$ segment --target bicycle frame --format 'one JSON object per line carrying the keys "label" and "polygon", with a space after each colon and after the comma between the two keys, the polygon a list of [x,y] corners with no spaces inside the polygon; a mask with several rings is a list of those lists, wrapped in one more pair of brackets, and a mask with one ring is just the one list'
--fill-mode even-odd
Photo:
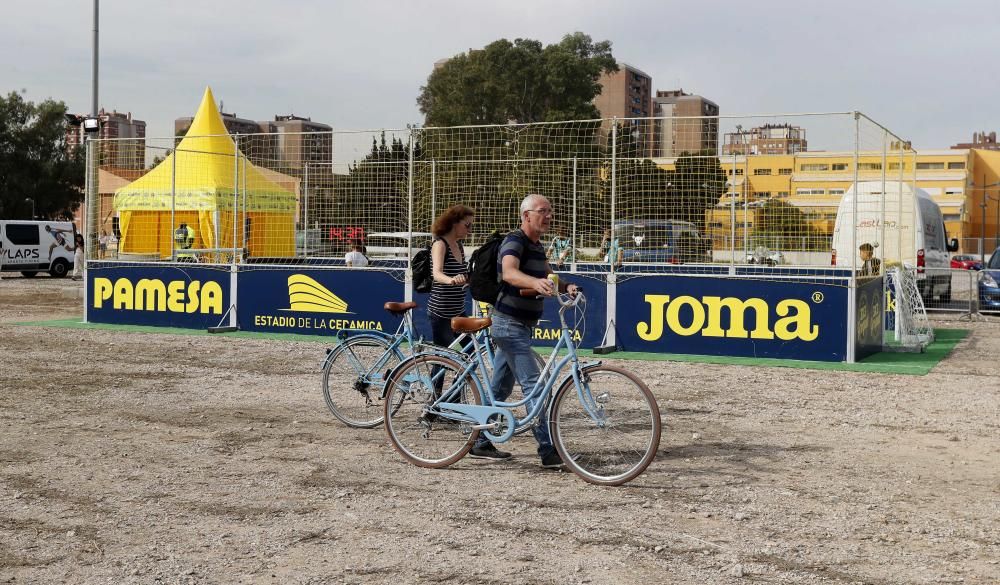
{"label": "bicycle frame", "polygon": [[[415,355],[423,344],[423,339],[415,337],[415,329],[413,325],[412,310],[405,312],[396,331],[392,334],[377,330],[363,329],[343,329],[337,332],[336,337],[341,340],[351,337],[376,337],[391,341],[383,355],[369,368],[365,368],[353,353],[347,353],[348,361],[355,370],[364,372],[363,376],[367,378],[371,376],[373,372],[381,371],[390,356],[397,352],[404,342],[408,345],[408,355]],[[441,348],[465,354],[471,349],[479,350],[480,346],[476,344],[476,335],[462,334],[446,348]],[[326,357],[321,366],[322,371],[338,352],[336,347],[327,351]],[[485,343],[485,349],[491,361],[495,358],[489,343]]]}
{"label": "bicycle frame", "polygon": [[[543,409],[550,407],[552,390],[558,379],[561,387],[571,376],[579,399],[589,415],[602,424],[602,412],[581,375],[586,369],[601,364],[597,362],[580,365],[576,347],[565,319],[565,309],[576,306],[582,298],[582,293],[579,299],[564,303],[560,297],[560,309],[561,335],[543,367],[535,384],[519,401],[497,401],[493,395],[490,383],[482,384],[483,380],[475,374],[476,368],[485,368],[476,336],[472,338],[475,348],[474,359],[466,364],[450,387],[430,405],[431,409],[446,418],[460,422],[472,423],[471,428],[481,430],[490,441],[507,442],[514,434],[516,429],[538,419]],[[458,396],[462,383],[475,381],[485,404],[475,405],[449,402]],[[531,401],[535,401],[524,418],[518,418],[511,409],[526,405]],[[567,364],[571,364],[568,377],[560,377]],[[564,348],[568,354],[559,360],[558,355]],[[433,374],[428,383],[434,383]]]}

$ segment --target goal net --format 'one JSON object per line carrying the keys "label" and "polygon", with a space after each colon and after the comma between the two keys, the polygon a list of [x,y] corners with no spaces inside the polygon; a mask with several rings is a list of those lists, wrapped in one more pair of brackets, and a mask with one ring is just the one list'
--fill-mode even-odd
{"label": "goal net", "polygon": [[893,337],[884,347],[889,350],[921,352],[934,340],[934,333],[928,319],[923,301],[917,286],[915,270],[902,267],[895,267],[888,272],[888,282],[895,299],[895,313]]}

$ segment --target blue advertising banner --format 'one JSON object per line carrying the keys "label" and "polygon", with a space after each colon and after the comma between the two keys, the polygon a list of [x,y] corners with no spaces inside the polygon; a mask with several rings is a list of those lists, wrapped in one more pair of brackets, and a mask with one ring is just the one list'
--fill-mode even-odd
{"label": "blue advertising banner", "polygon": [[[606,275],[559,272],[559,276],[565,282],[571,282],[583,288],[586,300],[586,304],[582,320],[575,319],[573,310],[567,310],[567,323],[571,328],[571,333],[579,348],[590,348],[601,343],[604,336],[607,300]],[[554,346],[559,338],[561,327],[558,314],[559,304],[553,299],[545,299],[544,304],[544,312],[533,333],[533,344],[540,346]],[[428,340],[432,339],[430,324],[425,309],[429,295],[415,292],[412,299],[421,307],[414,316],[415,327]],[[471,308],[465,313],[470,316],[485,316],[490,308],[487,304],[474,301],[467,292],[466,305]]]}
{"label": "blue advertising banner", "polygon": [[230,272],[228,266],[208,267],[203,266],[171,265],[116,266],[96,264],[87,271],[88,303],[86,317],[89,322],[205,329],[219,324],[230,305]]}
{"label": "blue advertising banner", "polygon": [[823,284],[711,277],[671,276],[632,277],[617,284],[617,340],[626,350],[689,354],[742,356],[831,361],[846,360],[848,280],[833,279]]}
{"label": "blue advertising banner", "polygon": [[[607,292],[606,275],[598,274],[558,273],[562,282],[574,283],[583,289],[586,306],[580,305],[579,315],[572,309],[567,309],[565,316],[573,339],[578,347],[589,349],[601,344],[605,332],[607,304]],[[561,323],[559,317],[560,306],[555,299],[545,299],[543,314],[535,328],[533,336],[533,344],[537,346],[555,346],[561,334]]]}
{"label": "blue advertising banner", "polygon": [[859,279],[855,292],[856,296],[855,351],[855,360],[858,361],[873,354],[881,352],[882,348],[883,334],[884,278],[880,276]]}
{"label": "blue advertising banner", "polygon": [[385,301],[404,301],[404,286],[401,273],[395,274],[379,271],[304,268],[300,270],[292,269],[242,269],[238,275],[238,322],[240,330],[322,335],[331,335],[342,329],[373,329],[393,333],[401,321],[384,310]]}

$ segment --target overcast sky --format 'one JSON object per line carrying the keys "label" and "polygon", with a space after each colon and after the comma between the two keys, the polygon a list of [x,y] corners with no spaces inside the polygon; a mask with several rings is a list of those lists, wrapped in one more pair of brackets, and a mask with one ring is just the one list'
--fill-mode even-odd
{"label": "overcast sky", "polygon": [[[973,131],[998,129],[1000,6],[995,0],[810,2],[800,1],[711,2],[546,0],[384,2],[380,0],[102,0],[100,30],[100,106],[130,112],[147,122],[147,136],[170,136],[174,118],[192,115],[207,84],[230,112],[259,121],[290,112],[343,129],[397,128],[423,120],[414,102],[435,61],[502,38],[533,38],[549,44],[576,30],[613,43],[614,56],[647,72],[658,89],[682,88],[714,100],[725,114],[860,110],[921,149],[936,149],[971,140]],[[0,91],[24,90],[33,102],[49,97],[65,101],[72,112],[89,112],[91,102],[92,0],[7,0],[0,23]]]}

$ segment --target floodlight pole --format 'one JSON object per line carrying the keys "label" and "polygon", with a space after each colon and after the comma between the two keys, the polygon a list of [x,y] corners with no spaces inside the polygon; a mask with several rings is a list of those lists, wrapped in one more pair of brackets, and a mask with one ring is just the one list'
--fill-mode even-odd
{"label": "floodlight pole", "polygon": [[96,117],[98,113],[98,70],[99,26],[99,0],[93,0],[93,43],[92,66],[92,104],[91,115]]}

